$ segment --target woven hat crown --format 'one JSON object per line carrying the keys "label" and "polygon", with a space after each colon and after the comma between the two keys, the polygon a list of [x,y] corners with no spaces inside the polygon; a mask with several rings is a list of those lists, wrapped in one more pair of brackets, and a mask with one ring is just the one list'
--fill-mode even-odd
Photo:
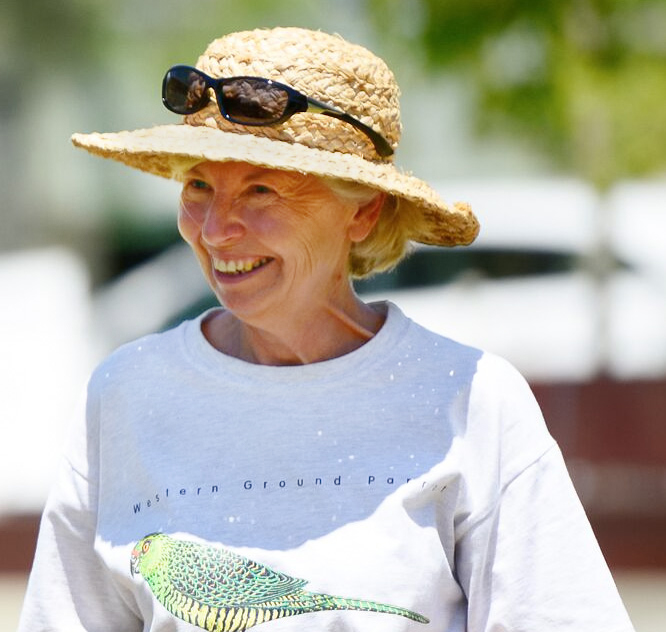
{"label": "woven hat crown", "polygon": [[[181,124],[164,124],[145,129],[103,133],[73,134],[73,144],[96,155],[116,160],[138,169],[164,177],[180,179],[185,171],[202,162],[244,162],[272,169],[293,171],[362,184],[388,194],[408,230],[408,238],[427,244],[446,245],[469,244],[476,236],[480,226],[469,205],[463,203],[447,204],[431,186],[395,166],[391,157],[381,159],[367,136],[347,122],[318,113],[297,113],[282,123],[271,126],[246,126],[226,121],[213,101],[197,113],[185,117]],[[211,77],[258,76],[289,85],[309,97],[345,112],[375,130],[395,149],[400,139],[399,89],[392,73],[383,61],[365,48],[348,42],[336,35],[290,27],[232,33],[212,42],[197,62],[197,67]]]}
{"label": "woven hat crown", "polygon": [[[277,28],[268,30],[262,29],[233,33],[213,41],[198,59],[196,66],[211,77],[258,76],[285,83],[308,96],[344,111],[379,132],[395,150],[399,142],[401,130],[398,87],[393,74],[383,60],[361,46],[352,44],[338,36],[297,28]],[[249,127],[231,123],[222,117],[214,102],[203,110],[185,118],[186,125],[214,127],[240,134],[251,134],[325,150],[357,155],[368,160],[381,161],[367,136],[345,122],[321,114],[300,113],[278,126],[262,127]]]}

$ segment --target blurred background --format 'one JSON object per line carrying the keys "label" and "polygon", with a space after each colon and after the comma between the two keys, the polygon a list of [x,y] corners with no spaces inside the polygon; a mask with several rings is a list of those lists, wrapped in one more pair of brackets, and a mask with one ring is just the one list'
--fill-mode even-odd
{"label": "blurred background", "polygon": [[286,1],[170,0],[5,0],[0,8],[0,297],[0,630],[15,627],[33,551],[40,514],[67,430],[68,416],[94,365],[114,347],[141,334],[165,328],[212,303],[193,257],[180,245],[175,225],[178,185],[73,150],[68,137],[75,131],[115,131],[175,122],[159,101],[164,69],[176,63],[194,63],[210,40],[232,30],[289,24],[335,32],[384,56],[401,85],[404,132],[396,163],[432,183],[447,201],[469,201],[482,222],[482,233],[473,247],[449,250],[419,249],[396,271],[357,285],[364,297],[393,299],[413,318],[436,331],[506,356],[525,374],[565,455],[575,483],[638,632],[664,631],[666,622],[666,144],[666,4],[661,0],[296,0]]}

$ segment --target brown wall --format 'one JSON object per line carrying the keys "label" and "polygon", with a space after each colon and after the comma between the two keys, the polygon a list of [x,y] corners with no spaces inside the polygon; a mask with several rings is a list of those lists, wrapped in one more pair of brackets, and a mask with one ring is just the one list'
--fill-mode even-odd
{"label": "brown wall", "polygon": [[589,383],[573,384],[533,384],[533,389],[542,408],[551,432],[560,444],[577,489],[608,562],[613,568],[666,568],[666,428],[666,380],[617,382],[607,379],[599,379]]}

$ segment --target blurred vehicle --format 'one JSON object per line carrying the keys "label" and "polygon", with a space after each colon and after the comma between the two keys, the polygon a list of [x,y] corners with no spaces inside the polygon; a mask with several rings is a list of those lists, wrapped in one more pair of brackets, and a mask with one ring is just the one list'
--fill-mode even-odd
{"label": "blurred vehicle", "polygon": [[[666,251],[659,242],[666,229],[666,186],[627,185],[601,199],[591,187],[575,180],[551,179],[535,181],[498,181],[442,183],[439,188],[444,198],[469,200],[482,221],[479,239],[468,248],[443,249],[419,246],[395,271],[356,283],[357,291],[368,301],[387,299],[395,302],[413,319],[436,332],[506,357],[530,380],[585,380],[604,373],[623,378],[666,375]],[[175,245],[102,289],[95,295],[95,320],[107,349],[141,334],[173,324],[215,304],[195,262],[185,246]]]}
{"label": "blurred vehicle", "polygon": [[[460,187],[481,217],[482,231],[476,242],[466,249],[420,248],[394,272],[357,285],[366,300],[385,298],[395,301],[414,320],[439,333],[502,355],[515,364],[532,381],[586,380],[603,373],[622,378],[663,376],[666,372],[666,251],[653,235],[663,235],[666,228],[666,189],[647,191],[639,187],[627,187],[601,200],[591,189],[578,181],[467,183]],[[449,198],[452,192],[441,186]]]}

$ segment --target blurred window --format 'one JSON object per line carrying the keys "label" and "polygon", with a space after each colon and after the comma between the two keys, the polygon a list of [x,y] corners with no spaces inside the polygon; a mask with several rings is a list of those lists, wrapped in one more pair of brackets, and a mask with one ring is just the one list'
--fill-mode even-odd
{"label": "blurred window", "polygon": [[446,284],[464,277],[495,279],[572,272],[578,265],[578,258],[575,254],[552,251],[535,250],[485,249],[452,249],[427,247],[417,249],[398,265],[396,269],[367,279],[357,280],[354,284],[358,293],[369,293],[377,291],[429,287]]}

